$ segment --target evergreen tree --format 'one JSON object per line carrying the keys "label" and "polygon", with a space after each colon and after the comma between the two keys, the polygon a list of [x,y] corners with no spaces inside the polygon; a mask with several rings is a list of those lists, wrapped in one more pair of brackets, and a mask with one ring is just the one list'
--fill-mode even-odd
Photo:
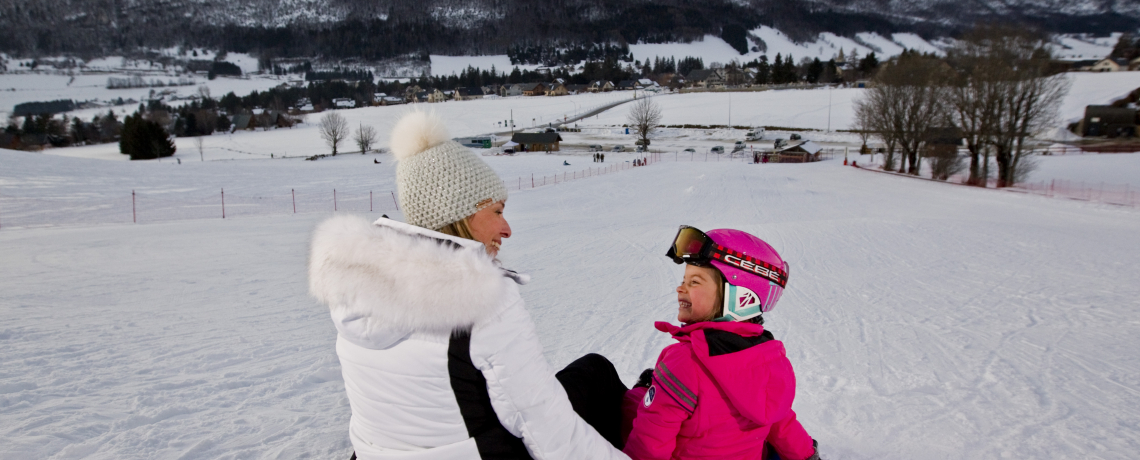
{"label": "evergreen tree", "polygon": [[175,152],[176,148],[166,130],[156,122],[144,119],[140,113],[136,113],[125,118],[120,139],[120,152],[129,155],[131,160],[152,159],[172,156]]}
{"label": "evergreen tree", "polygon": [[824,69],[823,63],[817,58],[812,59],[814,60],[809,65],[806,72],[806,78],[809,83],[815,83],[819,82]]}
{"label": "evergreen tree", "polygon": [[798,73],[795,65],[793,56],[790,53],[786,60],[785,58],[783,68],[784,83],[794,83],[799,81]]}
{"label": "evergreen tree", "polygon": [[759,59],[759,63],[757,66],[755,84],[769,84],[772,82],[771,73],[771,68],[766,55],[762,55]]}
{"label": "evergreen tree", "polygon": [[864,58],[859,62],[858,69],[861,74],[865,76],[870,76],[878,66],[879,62],[873,51]]}

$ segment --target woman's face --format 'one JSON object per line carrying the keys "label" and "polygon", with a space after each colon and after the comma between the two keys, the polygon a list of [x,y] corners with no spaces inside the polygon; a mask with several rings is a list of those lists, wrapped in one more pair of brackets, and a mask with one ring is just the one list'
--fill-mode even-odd
{"label": "woman's face", "polygon": [[497,256],[503,239],[511,237],[511,230],[503,214],[506,202],[496,202],[479,211],[469,218],[468,224],[474,239],[485,245],[487,253],[493,257]]}
{"label": "woman's face", "polygon": [[716,308],[719,275],[713,267],[699,267],[685,263],[685,273],[681,283],[676,290],[678,296],[679,308],[677,320],[683,323],[692,323],[710,319]]}

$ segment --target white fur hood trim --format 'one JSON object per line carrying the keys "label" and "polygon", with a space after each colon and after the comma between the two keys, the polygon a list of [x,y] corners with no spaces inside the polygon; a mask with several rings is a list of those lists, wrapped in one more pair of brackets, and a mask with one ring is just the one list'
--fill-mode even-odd
{"label": "white fur hood trim", "polygon": [[[371,335],[379,329],[400,334],[415,332],[448,333],[457,328],[469,326],[495,313],[507,297],[512,281],[485,251],[482,244],[449,236],[387,219],[380,219],[374,225],[357,216],[335,216],[321,223],[313,234],[309,263],[310,294],[330,307],[336,321],[356,323],[357,334]],[[345,331],[338,322],[338,330]]]}

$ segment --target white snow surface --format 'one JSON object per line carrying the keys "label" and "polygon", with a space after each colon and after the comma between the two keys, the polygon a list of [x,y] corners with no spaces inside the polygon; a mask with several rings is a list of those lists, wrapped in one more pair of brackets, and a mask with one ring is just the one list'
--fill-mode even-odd
{"label": "white snow surface", "polygon": [[[399,116],[417,107],[440,114],[447,122],[448,129],[454,138],[508,130],[495,124],[508,120],[513,116],[518,130],[536,128],[615,101],[632,98],[632,92],[611,92],[557,97],[516,97],[467,101],[453,101],[430,104],[369,107],[335,111],[343,116],[354,131],[361,125],[370,125],[377,128],[377,148],[387,146],[391,127]],[[320,137],[317,126],[325,113],[305,114],[305,122],[292,128],[266,131],[241,131],[233,133],[219,133],[203,137],[205,159],[238,159],[307,156],[330,153],[330,149]],[[128,160],[119,151],[118,144],[100,144],[87,146],[45,150],[48,154],[114,160]],[[176,138],[177,151],[174,158],[198,161],[200,156],[192,138]],[[338,147],[340,151],[360,151],[347,142]]]}
{"label": "white snow surface", "polygon": [[1125,154],[1095,154],[1039,156],[1033,157],[1037,167],[1030,176],[1032,181],[1048,182],[1055,179],[1069,181],[1072,187],[1095,189],[1104,186],[1114,189],[1127,185],[1133,193],[1140,192],[1140,175],[1135,173],[1140,170],[1140,153],[1127,153]]}
{"label": "white snow surface", "polygon": [[836,56],[841,48],[848,57],[854,48],[861,57],[873,51],[881,61],[901,53],[905,47],[925,51],[940,52],[939,48],[913,34],[895,34],[888,38],[871,32],[860,33],[856,35],[863,44],[855,40],[830,33],[821,33],[813,42],[797,43],[780,31],[764,25],[750,32],[762,39],[767,47],[766,51],[749,52],[742,55],[719,37],[707,35],[702,40],[689,43],[649,44],[630,44],[630,51],[637,60],[652,59],[656,57],[673,57],[679,60],[688,56],[703,58],[706,65],[716,62],[723,64],[735,59],[745,63],[766,54],[771,62],[780,53],[785,59],[790,53],[797,63],[804,58],[818,58],[825,61]]}
{"label": "white snow surface", "polygon": [[1060,117],[1064,125],[1082,119],[1087,105],[1107,104],[1125,97],[1132,91],[1140,88],[1140,71],[1127,71],[1125,72],[1107,72],[1103,73],[1077,72],[1067,73],[1071,83],[1069,91],[1060,108]]}
{"label": "white snow surface", "polygon": [[1098,60],[1108,56],[1121,36],[1121,32],[1115,32],[1106,37],[1092,37],[1079,34],[1063,35],[1056,36],[1054,40],[1056,44],[1054,51],[1060,59],[1071,60],[1085,60],[1094,59]]}
{"label": "white snow surface", "polygon": [[[854,102],[860,98],[864,90],[855,88],[841,88],[835,89],[820,88],[816,89],[791,89],[751,92],[697,93],[663,96],[656,99],[663,109],[663,124],[728,125],[730,116],[733,126],[776,126],[827,130],[830,105],[830,126],[832,130],[851,129],[854,121]],[[1074,72],[1065,75],[1070,81],[1070,88],[1059,109],[1059,120],[1062,126],[1082,118],[1087,104],[1107,104],[1124,97],[1130,92],[1140,87],[1140,72],[1120,72],[1104,73]],[[582,121],[583,124],[618,125],[626,123],[628,109],[620,107]]]}
{"label": "white snow surface", "polygon": [[[701,57],[707,65],[717,62],[723,64],[735,59],[741,62],[750,61],[766,54],[771,61],[778,53],[785,57],[791,54],[797,63],[804,58],[819,58],[824,61],[836,57],[841,47],[847,57],[853,50],[857,50],[860,57],[874,51],[881,61],[898,54],[908,48],[928,52],[942,53],[940,48],[913,34],[894,34],[889,38],[870,32],[859,33],[856,40],[824,32],[811,42],[797,43],[778,30],[764,26],[750,32],[761,38],[767,47],[765,51],[749,52],[742,55],[720,38],[713,35],[706,35],[701,39],[689,43],[635,44],[628,45],[635,60],[641,61],[672,57],[678,60],[688,57]],[[497,71],[510,71],[513,67],[507,55],[473,56],[452,56],[430,55],[432,75],[442,76],[459,73],[469,66],[488,71],[493,64]],[[533,69],[541,66],[535,65],[519,65],[520,69]],[[750,40],[749,47],[754,45]]]}
{"label": "white snow surface", "polygon": [[[430,55],[432,76],[447,76],[453,74],[458,75],[470,66],[485,71],[489,71],[494,67],[495,72],[504,73],[510,73],[514,66],[507,55],[469,56],[454,56]],[[538,67],[519,65],[520,70]]]}
{"label": "white snow surface", "polygon": [[286,82],[285,77],[265,76],[244,77],[240,78],[220,76],[212,81],[200,75],[178,75],[174,73],[149,73],[140,75],[145,81],[158,80],[165,82],[187,78],[195,80],[195,85],[155,88],[107,89],[108,78],[129,78],[131,73],[86,73],[73,76],[57,73],[15,73],[11,74],[0,74],[0,119],[6,119],[17,103],[70,99],[80,102],[95,100],[105,103],[119,98],[136,100],[135,104],[121,107],[132,113],[137,107],[137,102],[148,98],[152,90],[156,92],[168,90],[181,97],[185,97],[198,94],[200,85],[209,88],[212,97],[217,99],[232,91],[239,96],[245,96],[254,91],[263,91]]}
{"label": "white snow surface", "polygon": [[[733,126],[776,126],[824,130],[828,128],[828,108],[830,103],[831,129],[849,129],[854,120],[853,101],[862,94],[863,90],[854,88],[832,89],[823,88],[806,90],[796,89],[749,92],[693,93],[661,96],[653,98],[663,110],[663,125],[728,125],[730,121]],[[629,108],[619,107],[603,113],[596,117],[583,120],[582,124],[618,125],[625,124]]]}
{"label": "white snow surface", "polygon": [[[522,290],[551,364],[561,367],[589,351],[609,356],[628,384],[673,340],[651,327],[654,320],[676,321],[675,286],[682,270],[661,255],[679,225],[743,229],[768,240],[792,266],[788,291],[765,324],[786,346],[798,378],[795,411],[828,459],[1057,458],[1131,458],[1140,447],[1140,359],[1139,272],[1135,254],[1140,253],[1140,210],[920,181],[844,167],[837,160],[803,165],[750,165],[737,162],[666,162],[512,194],[506,212],[514,232],[500,253],[505,265],[534,276]],[[335,333],[326,310],[307,296],[305,272],[308,236],[324,213],[287,214],[142,224],[112,224],[0,230],[0,426],[4,427],[0,458],[183,459],[348,458],[348,409],[334,348]],[[226,187],[266,190],[311,187],[395,188],[391,161],[374,166],[371,156],[339,156],[328,161],[115,162],[0,150],[0,198],[15,193],[73,199],[79,210],[133,188],[175,196]],[[486,158],[506,179],[524,172],[590,168],[585,154]],[[1139,170],[1134,156],[1090,155],[1066,160],[1086,161],[1086,168]]]}

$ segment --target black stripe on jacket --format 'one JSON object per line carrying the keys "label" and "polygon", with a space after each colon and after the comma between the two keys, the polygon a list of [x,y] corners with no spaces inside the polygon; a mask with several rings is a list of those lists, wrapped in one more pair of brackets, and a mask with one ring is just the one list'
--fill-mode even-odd
{"label": "black stripe on jacket", "polygon": [[522,440],[509,432],[500,422],[492,406],[488,392],[486,379],[478,368],[473,364],[470,353],[470,343],[471,337],[469,331],[455,331],[450,338],[448,350],[448,368],[451,386],[457,400],[461,414],[469,434],[475,440],[481,459],[487,460],[494,459],[512,460],[517,459],[532,459]]}

